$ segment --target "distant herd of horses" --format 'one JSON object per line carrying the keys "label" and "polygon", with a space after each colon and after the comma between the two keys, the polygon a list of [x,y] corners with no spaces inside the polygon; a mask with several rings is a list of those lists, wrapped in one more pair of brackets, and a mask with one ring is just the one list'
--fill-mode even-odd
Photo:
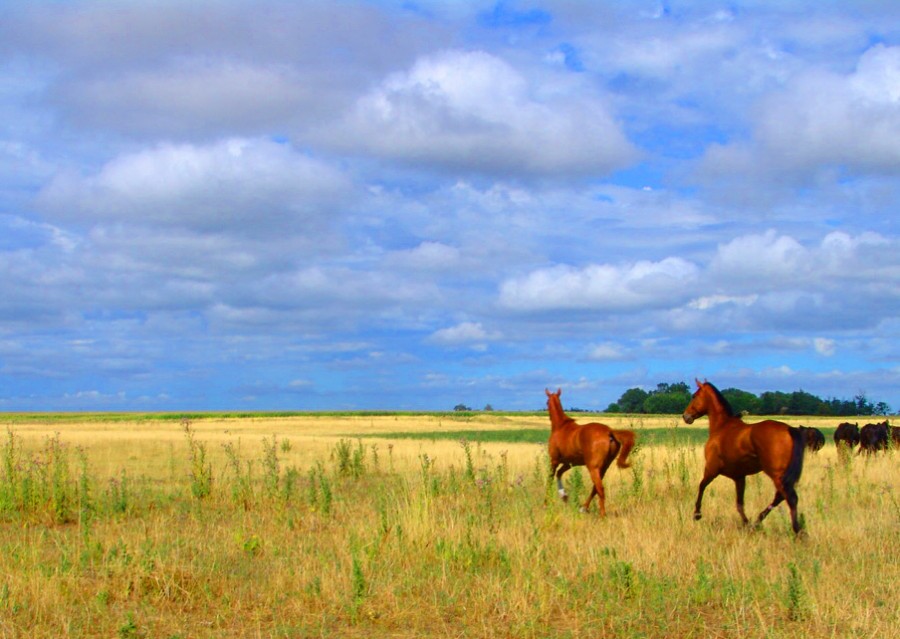
{"label": "distant herd of horses", "polygon": [[[824,434],[816,428],[800,426],[796,427],[774,420],[746,423],[732,408],[726,399],[712,383],[696,381],[697,388],[681,418],[688,424],[703,416],[709,417],[709,434],[705,447],[705,464],[693,515],[695,520],[701,519],[701,505],[704,491],[711,481],[721,475],[734,480],[736,490],[736,507],[744,524],[750,523],[744,511],[744,496],[747,476],[763,472],[772,480],[776,491],[772,502],[757,517],[758,524],[783,501],[788,503],[793,531],[796,535],[803,528],[797,512],[798,497],[795,488],[801,476],[805,450],[818,451],[825,445]],[[592,490],[582,507],[582,512],[587,512],[594,497],[598,497],[600,515],[606,515],[603,477],[614,460],[621,469],[629,467],[628,457],[635,444],[635,433],[630,430],[617,430],[600,423],[579,424],[565,414],[560,398],[562,390],[546,391],[551,430],[548,443],[551,471],[556,480],[558,492],[564,502],[568,499],[562,480],[562,475],[574,466],[586,466],[592,482]],[[839,451],[848,452],[858,445],[860,453],[870,454],[900,446],[900,429],[885,422],[862,426],[846,422],[839,425],[833,436]]]}
{"label": "distant herd of horses", "polygon": [[835,444],[848,450],[852,450],[855,446],[859,444],[859,453],[865,452],[870,454],[875,452],[888,450],[891,446],[900,448],[900,427],[891,427],[887,420],[880,423],[869,423],[860,428],[857,423],[842,422],[836,429],[834,435]]}

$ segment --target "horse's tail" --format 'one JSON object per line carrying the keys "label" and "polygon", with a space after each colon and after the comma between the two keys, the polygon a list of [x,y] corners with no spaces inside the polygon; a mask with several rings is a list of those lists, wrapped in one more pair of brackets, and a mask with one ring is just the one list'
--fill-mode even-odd
{"label": "horse's tail", "polygon": [[621,446],[617,458],[617,466],[620,468],[627,468],[631,466],[627,459],[635,444],[635,435],[633,431],[627,430],[612,430],[612,434]]}
{"label": "horse's tail", "polygon": [[787,468],[782,478],[782,483],[786,488],[793,487],[800,478],[802,471],[805,448],[804,434],[801,428],[789,427],[789,431],[792,441],[792,450],[791,459]]}

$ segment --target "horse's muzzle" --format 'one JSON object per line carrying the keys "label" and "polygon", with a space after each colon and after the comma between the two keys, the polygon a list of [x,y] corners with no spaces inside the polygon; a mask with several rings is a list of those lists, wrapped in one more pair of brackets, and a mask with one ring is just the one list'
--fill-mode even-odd
{"label": "horse's muzzle", "polygon": [[690,424],[692,424],[695,418],[692,414],[685,412],[683,415],[683,419],[685,423]]}

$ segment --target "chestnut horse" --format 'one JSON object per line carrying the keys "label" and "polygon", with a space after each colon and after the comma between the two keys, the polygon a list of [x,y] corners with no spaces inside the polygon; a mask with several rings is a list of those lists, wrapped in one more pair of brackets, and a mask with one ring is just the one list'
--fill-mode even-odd
{"label": "chestnut horse", "polygon": [[688,424],[705,415],[709,416],[709,435],[705,448],[705,469],[699,488],[694,514],[695,521],[701,519],[701,502],[705,488],[716,476],[723,475],[735,481],[737,500],[737,509],[744,523],[749,523],[743,508],[746,477],[762,471],[772,479],[776,490],[774,501],[758,515],[758,524],[784,499],[789,505],[793,530],[797,534],[801,528],[797,514],[798,496],[794,488],[801,475],[805,445],[801,430],[778,421],[769,420],[748,424],[735,415],[729,403],[711,383],[696,381],[698,388],[684,412],[683,419]]}
{"label": "chestnut horse", "polygon": [[607,470],[613,461],[618,456],[617,464],[621,469],[631,466],[626,460],[635,443],[634,432],[627,430],[614,430],[607,426],[599,423],[577,424],[574,419],[568,417],[563,410],[560,398],[561,390],[553,393],[545,389],[548,398],[547,403],[551,425],[551,433],[548,444],[551,470],[551,475],[556,477],[558,492],[563,501],[567,501],[568,497],[562,483],[562,475],[574,466],[587,466],[593,485],[591,493],[581,508],[586,513],[595,494],[599,499],[599,511],[601,516],[605,516],[605,494],[602,480]]}

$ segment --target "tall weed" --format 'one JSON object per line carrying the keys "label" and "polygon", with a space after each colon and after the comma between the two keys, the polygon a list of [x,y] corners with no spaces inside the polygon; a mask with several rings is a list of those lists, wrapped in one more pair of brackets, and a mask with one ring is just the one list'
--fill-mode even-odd
{"label": "tall weed", "polygon": [[191,494],[198,500],[203,500],[211,494],[212,488],[212,465],[207,459],[207,450],[205,444],[196,440],[190,420],[182,420],[182,428],[186,436],[189,452],[189,465]]}

